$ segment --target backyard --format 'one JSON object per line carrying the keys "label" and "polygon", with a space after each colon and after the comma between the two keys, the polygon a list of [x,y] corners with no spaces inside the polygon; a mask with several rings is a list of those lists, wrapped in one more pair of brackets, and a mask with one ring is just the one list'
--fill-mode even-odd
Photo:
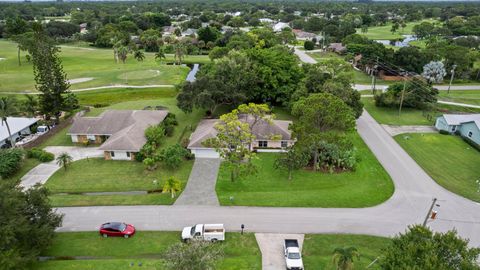
{"label": "backyard", "polygon": [[385,201],[393,194],[394,186],[389,176],[359,136],[356,134],[351,137],[357,149],[360,159],[355,172],[334,173],[314,172],[306,169],[293,172],[293,180],[289,181],[285,170],[274,169],[274,162],[279,153],[258,153],[258,158],[253,161],[258,168],[258,174],[244,177],[231,183],[230,173],[225,165],[221,165],[217,181],[216,191],[221,205],[267,206],[284,207],[366,207],[376,205]]}
{"label": "backyard", "polygon": [[[112,50],[63,46],[60,54],[65,71],[69,79],[79,79],[74,83],[72,82],[70,89],[75,89],[119,84],[140,85],[156,84],[157,85],[172,85],[177,84],[183,81],[189,71],[188,67],[184,66],[166,65],[164,62],[173,60],[173,55],[168,55],[166,60],[161,63],[155,61],[153,53],[145,53],[146,59],[140,62],[134,59],[131,55],[125,64],[119,63],[115,63]],[[6,59],[0,62],[0,92],[35,92],[33,75],[32,64],[26,62],[24,56],[22,65],[18,66],[17,53],[17,47],[15,43],[3,40],[0,40],[0,57]],[[208,56],[185,56],[185,62],[200,62],[202,63],[210,61]]]}
{"label": "backyard", "polygon": [[[52,246],[42,256],[58,257],[58,259],[44,262],[37,262],[32,269],[66,270],[101,269],[130,269],[134,268],[145,269],[163,269],[163,254],[170,246],[180,241],[179,236],[180,232],[162,232],[138,231],[134,237],[128,239],[120,238],[102,238],[95,232],[85,232],[57,233]],[[223,246],[224,254],[224,259],[218,262],[216,269],[234,270],[249,269],[261,269],[261,255],[253,234],[247,233],[243,235],[236,233],[226,233],[226,242],[221,242],[214,244]],[[76,256],[83,256],[90,259],[76,260],[72,258]],[[122,245],[128,245],[128,248],[118,248]]]}
{"label": "backyard", "polygon": [[395,139],[409,154],[438,184],[451,191],[469,199],[480,202],[479,184],[476,181],[480,180],[480,152],[469,145],[457,136],[437,134],[403,134],[395,137]]}

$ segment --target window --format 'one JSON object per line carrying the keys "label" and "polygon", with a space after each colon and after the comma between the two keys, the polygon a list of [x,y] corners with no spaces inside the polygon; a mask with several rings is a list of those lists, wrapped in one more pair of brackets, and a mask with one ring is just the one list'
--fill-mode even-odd
{"label": "window", "polygon": [[286,141],[281,141],[281,147],[283,148],[287,148],[288,146],[288,142]]}
{"label": "window", "polygon": [[261,147],[268,147],[268,142],[266,141],[258,141],[258,146]]}
{"label": "window", "polygon": [[130,157],[130,152],[126,152],[127,157]]}
{"label": "window", "polygon": [[453,126],[452,128],[452,132],[455,132],[457,127],[458,126]]}
{"label": "window", "polygon": [[473,134],[472,131],[469,131],[467,136],[470,138],[471,138]]}
{"label": "window", "polygon": [[115,152],[113,151],[110,152],[111,156],[111,157],[115,157]]}

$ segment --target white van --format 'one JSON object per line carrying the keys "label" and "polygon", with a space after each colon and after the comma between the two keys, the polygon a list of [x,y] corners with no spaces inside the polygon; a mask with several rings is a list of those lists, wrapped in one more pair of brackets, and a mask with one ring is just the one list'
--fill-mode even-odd
{"label": "white van", "polygon": [[196,239],[215,242],[218,241],[225,241],[225,229],[223,224],[197,224],[193,226],[183,228],[182,233],[182,240],[187,241],[191,239]]}

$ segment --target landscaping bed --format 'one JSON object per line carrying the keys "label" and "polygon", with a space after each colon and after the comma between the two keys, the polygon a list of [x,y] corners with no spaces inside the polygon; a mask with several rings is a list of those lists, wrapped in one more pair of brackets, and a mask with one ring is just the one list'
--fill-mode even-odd
{"label": "landscaping bed", "polygon": [[475,201],[480,202],[479,184],[476,181],[480,180],[480,152],[462,140],[459,136],[436,134],[401,134],[394,138],[422,168],[439,184],[445,188],[464,197]]}
{"label": "landscaping bed", "polygon": [[357,149],[360,159],[356,171],[332,174],[312,171],[305,169],[293,172],[293,180],[288,181],[288,173],[284,170],[274,169],[274,162],[279,153],[259,153],[257,159],[252,162],[258,166],[258,174],[241,178],[234,182],[230,182],[230,172],[223,163],[220,168],[216,188],[217,195],[221,205],[267,206],[284,207],[366,207],[379,204],[387,200],[393,193],[394,189],[393,184],[389,176],[359,136],[355,134],[352,138],[353,142]]}

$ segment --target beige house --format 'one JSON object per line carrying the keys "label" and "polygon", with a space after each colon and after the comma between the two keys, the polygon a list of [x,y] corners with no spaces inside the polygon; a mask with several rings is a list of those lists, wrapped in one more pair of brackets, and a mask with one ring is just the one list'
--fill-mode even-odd
{"label": "beige house", "polygon": [[[261,120],[254,125],[253,132],[256,138],[252,146],[251,150],[255,150],[259,152],[282,152],[285,148],[290,146],[295,143],[288,128],[292,121],[277,120],[273,120],[271,124],[265,121]],[[198,125],[195,131],[191,134],[188,149],[194,154],[196,158],[218,158],[219,154],[213,148],[205,147],[203,144],[207,139],[216,137],[217,133],[215,126],[219,121],[219,119],[203,119]],[[253,118],[246,116],[240,116],[239,119],[253,124]]]}
{"label": "beige house", "polygon": [[75,119],[67,135],[71,136],[72,142],[77,143],[85,143],[100,144],[99,149],[104,151],[105,160],[133,160],[135,156],[147,141],[144,134],[146,129],[150,126],[158,125],[164,120],[168,113],[166,110],[157,110],[153,111],[147,110],[109,110],[96,117],[79,117]]}

